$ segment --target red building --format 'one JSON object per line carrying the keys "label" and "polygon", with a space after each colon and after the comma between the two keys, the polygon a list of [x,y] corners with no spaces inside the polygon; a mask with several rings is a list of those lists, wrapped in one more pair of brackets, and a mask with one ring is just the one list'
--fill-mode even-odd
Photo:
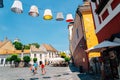
{"label": "red building", "polygon": [[92,2],[91,1],[91,6],[92,10],[95,23],[96,32],[98,39],[99,42],[101,42],[105,40],[105,39],[109,39],[113,34],[120,33],[120,0],[91,0]]}
{"label": "red building", "polygon": [[[109,40],[111,41],[120,43],[120,0],[91,0],[91,7],[93,15],[95,27],[96,34],[99,42],[100,43],[105,40]],[[114,80],[118,79],[120,76],[120,47],[116,47],[107,49],[103,52],[102,51],[102,56],[104,67],[104,80],[112,80],[110,79]]]}

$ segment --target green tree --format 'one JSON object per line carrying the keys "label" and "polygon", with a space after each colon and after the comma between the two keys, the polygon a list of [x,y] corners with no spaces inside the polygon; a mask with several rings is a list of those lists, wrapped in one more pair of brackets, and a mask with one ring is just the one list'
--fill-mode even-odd
{"label": "green tree", "polygon": [[30,49],[30,45],[24,45],[24,49]]}
{"label": "green tree", "polygon": [[29,63],[30,61],[30,56],[24,56],[23,58],[24,62]]}
{"label": "green tree", "polygon": [[22,48],[23,44],[20,42],[13,42],[13,44],[17,50],[22,50]]}
{"label": "green tree", "polygon": [[62,52],[60,54],[61,58],[65,58],[66,57],[66,53]]}
{"label": "green tree", "polygon": [[19,63],[21,60],[21,58],[18,58],[14,60],[14,61]]}
{"label": "green tree", "polygon": [[20,61],[21,61],[20,57],[19,59],[17,54],[12,54],[14,55],[11,55],[10,59],[11,57],[11,61],[14,61],[15,67],[18,67]]}
{"label": "green tree", "polygon": [[18,57],[18,55],[17,54],[13,54],[11,57],[11,61],[15,61]]}
{"label": "green tree", "polygon": [[35,45],[36,48],[39,48],[41,46],[37,43],[33,43],[28,45]]}
{"label": "green tree", "polygon": [[11,60],[12,62],[11,57],[7,57],[6,59],[7,63],[9,61],[10,62]]}
{"label": "green tree", "polygon": [[64,58],[66,62],[69,62],[70,61],[70,57],[66,57]]}
{"label": "green tree", "polygon": [[33,61],[36,62],[37,60],[37,58],[33,58]]}

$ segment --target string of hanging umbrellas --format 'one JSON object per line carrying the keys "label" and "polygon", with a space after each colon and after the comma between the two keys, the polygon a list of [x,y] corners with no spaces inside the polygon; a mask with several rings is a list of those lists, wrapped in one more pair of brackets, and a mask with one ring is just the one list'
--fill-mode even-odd
{"label": "string of hanging umbrellas", "polygon": [[[24,13],[23,12],[22,2],[19,0],[15,0],[11,8],[11,11],[18,14]],[[38,17],[39,15],[38,7],[36,5],[32,5],[30,8],[29,15],[33,17]],[[45,9],[43,17],[44,20],[49,20],[53,19],[52,12],[50,9]],[[56,20],[59,21],[63,21],[64,19],[64,17],[62,12],[58,12],[56,16]],[[73,18],[72,13],[71,15],[70,13],[66,15],[66,22],[73,22],[74,19]]]}

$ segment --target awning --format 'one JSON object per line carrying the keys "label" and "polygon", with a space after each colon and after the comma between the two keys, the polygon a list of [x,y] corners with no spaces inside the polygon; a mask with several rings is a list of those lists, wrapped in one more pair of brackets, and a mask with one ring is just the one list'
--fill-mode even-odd
{"label": "awning", "polygon": [[113,47],[120,46],[120,43],[113,42],[109,41],[104,41],[100,43],[99,44],[86,50],[86,52],[101,52],[101,51],[106,49],[108,46],[108,48]]}
{"label": "awning", "polygon": [[61,61],[65,61],[65,59],[63,58],[57,57],[59,58],[50,58],[49,61],[57,62]]}

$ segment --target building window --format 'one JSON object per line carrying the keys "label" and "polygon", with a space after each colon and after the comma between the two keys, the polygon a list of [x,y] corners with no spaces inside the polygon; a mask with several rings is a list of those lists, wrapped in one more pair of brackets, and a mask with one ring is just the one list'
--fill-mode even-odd
{"label": "building window", "polygon": [[106,5],[109,1],[110,0],[99,0],[100,3],[99,4],[97,9],[95,10],[98,15],[100,14]]}
{"label": "building window", "polygon": [[51,55],[49,51],[49,58],[51,58]]}
{"label": "building window", "polygon": [[78,27],[76,30],[77,38],[79,38],[79,36]]}
{"label": "building window", "polygon": [[40,54],[40,59],[42,59],[42,54]]}
{"label": "building window", "polygon": [[1,59],[1,64],[3,64],[4,59]]}
{"label": "building window", "polygon": [[36,58],[36,54],[34,54],[34,58]]}
{"label": "building window", "polygon": [[54,58],[54,53],[52,53],[52,57]]}
{"label": "building window", "polygon": [[102,15],[102,19],[104,22],[105,19],[109,14],[108,10],[106,9]]}

